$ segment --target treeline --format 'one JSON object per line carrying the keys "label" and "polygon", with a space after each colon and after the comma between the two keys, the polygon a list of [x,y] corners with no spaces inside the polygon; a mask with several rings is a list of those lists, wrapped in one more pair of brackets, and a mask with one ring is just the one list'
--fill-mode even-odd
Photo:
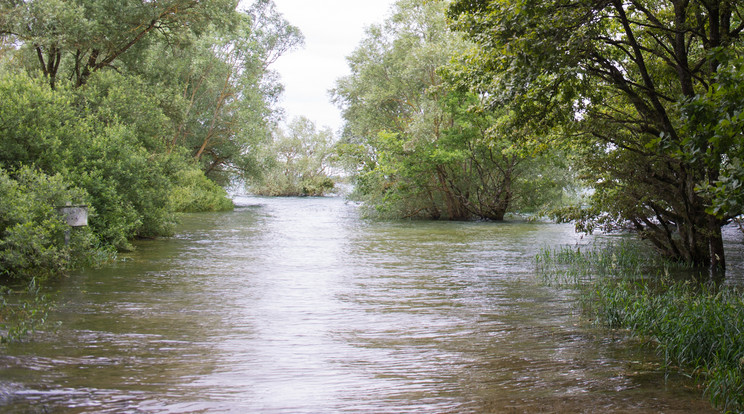
{"label": "treeline", "polygon": [[[93,262],[117,250],[131,249],[131,239],[169,235],[173,230],[177,212],[232,209],[232,203],[222,187],[259,171],[258,148],[268,143],[280,115],[275,105],[282,88],[270,67],[278,56],[303,42],[301,34],[277,13],[271,0],[257,0],[242,11],[235,0],[158,0],[152,1],[92,0],[80,1],[32,0],[3,2],[0,6],[0,245],[0,281],[20,281],[60,274],[73,266]],[[72,230],[67,244],[64,234],[68,229],[57,209],[67,203],[89,205],[89,226]]]}
{"label": "treeline", "polygon": [[725,265],[721,228],[744,213],[744,67],[742,34],[744,5],[733,0],[654,1],[483,1],[457,0],[449,2],[399,0],[385,23],[371,27],[349,60],[351,74],[339,80],[333,93],[347,120],[340,151],[355,179],[357,195],[379,216],[460,219],[502,219],[507,212],[545,212],[560,220],[575,221],[581,230],[622,228],[635,231],[667,258],[722,270]]}

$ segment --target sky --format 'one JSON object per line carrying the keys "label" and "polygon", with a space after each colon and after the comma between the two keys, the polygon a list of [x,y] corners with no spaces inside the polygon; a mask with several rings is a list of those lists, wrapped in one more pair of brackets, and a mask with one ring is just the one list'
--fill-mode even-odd
{"label": "sky", "polygon": [[335,80],[350,73],[345,58],[357,47],[364,35],[364,29],[373,24],[382,23],[388,15],[394,0],[274,0],[277,9],[290,23],[299,28],[305,37],[305,47],[286,53],[273,65],[273,69],[280,73],[282,83],[286,86],[281,104],[286,113],[286,120],[291,121],[294,117],[305,116],[314,122],[318,128],[328,126],[335,132],[339,131],[343,123],[339,109],[331,102],[329,92],[335,85]]}

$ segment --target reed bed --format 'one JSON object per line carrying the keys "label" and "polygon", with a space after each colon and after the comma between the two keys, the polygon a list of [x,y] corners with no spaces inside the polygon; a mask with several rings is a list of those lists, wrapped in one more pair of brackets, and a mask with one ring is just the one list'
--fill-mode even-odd
{"label": "reed bed", "polygon": [[544,248],[536,258],[538,276],[546,283],[576,288],[581,291],[581,301],[583,312],[597,323],[610,329],[623,329],[654,344],[668,369],[675,369],[694,378],[704,386],[705,392],[713,404],[724,412],[744,413],[744,295],[740,288],[720,285],[707,281],[692,269],[681,264],[667,262],[660,258],[645,244],[627,240],[580,247],[566,246],[553,249]]}

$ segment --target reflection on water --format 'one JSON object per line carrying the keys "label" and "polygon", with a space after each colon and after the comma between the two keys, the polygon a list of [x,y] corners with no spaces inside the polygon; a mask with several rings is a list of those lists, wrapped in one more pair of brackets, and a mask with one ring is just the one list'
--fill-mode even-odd
{"label": "reflection on water", "polygon": [[578,242],[571,226],[533,223],[376,223],[359,221],[355,207],[335,198],[305,199],[244,198],[235,213],[187,215],[175,239],[145,242],[113,267],[76,274],[62,285],[60,310],[53,316],[63,322],[60,330],[40,336],[35,343],[10,345],[0,355],[0,404],[5,412],[231,412],[306,413],[351,412],[400,413],[563,412],[710,412],[700,391],[672,373],[667,381],[652,352],[594,329],[580,319],[572,292],[539,285],[534,279],[532,256],[542,246]]}

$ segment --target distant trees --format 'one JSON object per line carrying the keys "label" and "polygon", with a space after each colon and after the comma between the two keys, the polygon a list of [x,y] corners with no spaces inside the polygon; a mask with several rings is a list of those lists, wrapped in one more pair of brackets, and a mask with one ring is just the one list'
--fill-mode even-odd
{"label": "distant trees", "polygon": [[508,108],[485,106],[482,97],[458,85],[456,69],[447,69],[448,63],[462,51],[475,46],[449,30],[445,18],[446,3],[403,0],[395,4],[392,16],[381,25],[373,26],[348,60],[352,74],[339,80],[333,92],[335,101],[342,109],[347,126],[338,148],[354,176],[357,195],[382,216],[461,220],[476,218],[501,220],[509,210],[533,211],[560,197],[564,181],[548,174],[559,160],[547,148],[529,147],[531,129],[516,124]]}
{"label": "distant trees", "polygon": [[332,131],[327,128],[317,129],[313,122],[306,118],[302,117],[293,120],[286,129],[280,128],[276,129],[270,145],[264,146],[261,153],[264,159],[263,173],[248,184],[252,192],[259,195],[272,196],[321,196],[334,189],[335,182],[331,175],[331,161],[334,156],[334,144]]}

